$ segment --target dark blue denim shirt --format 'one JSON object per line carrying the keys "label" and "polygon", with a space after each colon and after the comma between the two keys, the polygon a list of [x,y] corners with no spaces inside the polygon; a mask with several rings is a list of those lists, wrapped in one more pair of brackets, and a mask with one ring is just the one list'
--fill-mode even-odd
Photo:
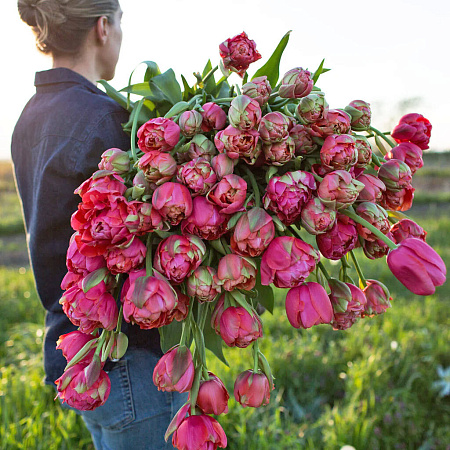
{"label": "dark blue denim shirt", "polygon": [[[76,329],[64,314],[59,303],[62,293],[60,284],[67,271],[65,260],[70,237],[74,232],[70,225],[70,219],[81,199],[73,191],[97,169],[102,152],[113,147],[129,150],[130,138],[123,132],[121,124],[128,120],[128,113],[93,84],[82,76],[66,68],[59,68],[36,73],[35,82],[36,92],[24,109],[16,125],[12,139],[12,156],[17,186],[21,198],[26,229],[29,254],[38,294],[46,311],[46,334],[44,342],[44,363],[47,383],[52,384],[63,372],[66,363],[61,351],[55,348],[58,337]],[[122,330],[128,334],[131,346],[146,347],[160,355],[159,335],[156,330],[141,331],[138,327],[124,323]]]}

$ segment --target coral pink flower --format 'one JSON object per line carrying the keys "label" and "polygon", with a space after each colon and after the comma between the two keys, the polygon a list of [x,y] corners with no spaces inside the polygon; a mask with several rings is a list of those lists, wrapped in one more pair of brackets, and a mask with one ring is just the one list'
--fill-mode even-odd
{"label": "coral pink flower", "polygon": [[208,202],[206,198],[202,196],[198,196],[193,199],[193,209],[191,215],[181,222],[181,230],[183,234],[193,234],[205,240],[214,240],[220,238],[223,234],[227,232],[227,225],[229,216],[220,213],[220,208],[216,205]]}
{"label": "coral pink flower", "polygon": [[217,155],[217,150],[215,146],[212,141],[208,139],[205,135],[201,134],[196,134],[190,142],[189,148],[187,152],[188,157],[192,160],[201,157],[205,159],[210,162],[213,156]]}
{"label": "coral pink flower", "polygon": [[225,154],[221,153],[215,156],[211,160],[211,165],[217,176],[218,180],[221,180],[224,176],[228,175],[233,174],[235,164],[238,160],[234,160]]}
{"label": "coral pink flower", "polygon": [[429,295],[434,294],[436,286],[441,286],[446,281],[446,268],[442,259],[432,247],[422,240],[415,238],[407,238],[402,241],[396,249],[390,251],[387,257],[387,263],[394,276],[408,289],[416,295]]}
{"label": "coral pink flower", "polygon": [[245,202],[247,191],[247,184],[245,180],[237,175],[232,174],[228,175],[225,175],[212,189],[207,195],[208,200],[219,206],[221,214],[232,214],[238,211],[244,210],[243,206]]}
{"label": "coral pink flower", "polygon": [[173,234],[161,241],[157,248],[154,259],[154,268],[166,277],[174,284],[179,284],[183,282],[185,278],[189,276],[201,263],[206,251],[206,247],[202,240],[195,236],[191,235],[185,236]]}
{"label": "coral pink flower", "polygon": [[223,448],[227,448],[227,439],[225,433],[217,420],[207,415],[192,415],[177,421],[177,426],[172,439],[172,443],[174,447],[180,450],[216,450],[218,447]]}
{"label": "coral pink flower", "polygon": [[312,137],[307,128],[303,125],[297,123],[289,132],[289,136],[293,139],[295,147],[295,155],[306,155],[311,153],[318,149],[318,145],[313,141]]}
{"label": "coral pink flower", "polygon": [[303,125],[310,124],[318,121],[327,118],[328,114],[329,106],[325,99],[324,94],[309,94],[308,96],[301,98],[300,102],[296,109],[296,116]]}
{"label": "coral pink flower", "polygon": [[185,346],[177,346],[173,347],[166,353],[162,356],[156,365],[153,372],[153,382],[158,389],[162,391],[171,392],[175,391],[181,393],[186,392],[190,390],[194,379],[195,371],[191,351]]}
{"label": "coral pink flower", "polygon": [[[370,259],[377,259],[387,255],[390,249],[388,245],[381,239],[376,238],[373,240],[364,240],[362,246],[365,256]],[[392,240],[392,236],[388,231],[385,236]]]}
{"label": "coral pink flower", "polygon": [[139,325],[140,329],[148,329],[157,328],[172,322],[172,316],[171,315],[177,303],[177,294],[171,285],[162,277],[155,272],[155,276],[146,276],[146,270],[142,269],[131,273],[124,285],[122,296],[124,319],[128,322]]}
{"label": "coral pink flower", "polygon": [[238,375],[235,381],[234,388],[234,396],[237,402],[239,402],[242,407],[259,407],[267,405],[270,400],[270,385],[267,376],[263,373],[258,372],[256,373],[252,370],[246,370]]}
{"label": "coral pink flower", "polygon": [[256,49],[256,45],[254,41],[249,39],[246,33],[242,32],[241,34],[228,39],[219,45],[220,55],[223,60],[224,68],[236,72],[239,76],[243,77],[250,64],[260,59],[262,57]]}
{"label": "coral pink flower", "polygon": [[[68,362],[70,362],[84,346],[90,342],[93,344],[98,340],[94,335],[90,334],[85,334],[79,330],[75,330],[75,331],[59,336],[56,347],[58,350],[62,350],[63,355]],[[94,345],[93,345],[92,349],[87,351],[83,358],[79,363],[83,363],[87,365],[91,362],[95,351]]]}
{"label": "coral pink flower", "polygon": [[308,282],[296,287],[290,289],[286,297],[286,311],[288,319],[291,325],[296,328],[309,328],[315,325],[326,323],[330,323],[333,319],[333,309],[330,300],[326,291],[319,283],[313,282]]}
{"label": "coral pink flower", "polygon": [[405,162],[409,166],[412,176],[419,169],[423,166],[424,162],[422,156],[422,151],[420,147],[410,142],[402,142],[392,149],[385,157],[385,159],[397,159]]}
{"label": "coral pink flower", "polygon": [[[389,231],[390,225],[387,212],[380,206],[374,203],[370,202],[363,202],[358,204],[355,210],[356,214],[360,217],[364,219],[374,226],[385,235]],[[377,236],[372,232],[357,222],[356,226],[359,234],[363,239],[367,240],[372,241],[376,240]]]}
{"label": "coral pink flower", "polygon": [[230,239],[230,245],[233,252],[243,256],[255,257],[261,255],[275,236],[275,227],[271,216],[263,209],[258,207],[254,207],[240,217],[235,227],[234,232]]}
{"label": "coral pink flower", "polygon": [[345,109],[346,112],[351,115],[351,126],[353,130],[358,131],[363,131],[367,130],[370,126],[371,122],[371,111],[370,104],[362,100],[355,100],[349,103],[349,105]]}
{"label": "coral pink flower", "polygon": [[256,266],[250,259],[234,254],[228,254],[219,259],[217,274],[217,283],[225,289],[225,290],[230,291],[237,289],[251,290],[255,286],[256,280]]}
{"label": "coral pink flower", "polygon": [[219,415],[223,413],[226,414],[228,411],[228,406],[229,394],[221,379],[216,376],[212,372],[208,372],[209,378],[200,382],[200,385],[197,400],[197,406],[201,409],[204,414],[210,414]]}
{"label": "coral pink flower", "polygon": [[257,143],[259,138],[259,133],[253,129],[242,131],[230,125],[223,130],[217,133],[214,139],[216,147],[220,153],[225,153],[230,158],[235,160],[241,158],[250,164],[254,164],[261,151],[260,147],[257,147]]}
{"label": "coral pink flower", "polygon": [[112,171],[120,175],[125,174],[129,171],[130,167],[130,160],[127,152],[117,148],[111,148],[102,153],[101,157],[101,161],[98,166],[100,170],[105,170]]}
{"label": "coral pink flower", "polygon": [[92,372],[91,366],[80,363],[71,367],[63,373],[63,375],[54,382],[57,386],[58,396],[63,402],[76,409],[83,411],[90,411],[104,404],[108,398],[111,387],[110,380],[106,372],[99,367],[95,370],[95,374],[89,376],[88,371]]}
{"label": "coral pink flower", "polygon": [[383,194],[386,190],[385,184],[377,177],[371,174],[364,173],[356,177],[358,181],[364,184],[364,188],[360,191],[356,202],[368,202],[377,203],[382,200]]}
{"label": "coral pink flower", "polygon": [[139,159],[138,166],[143,173],[147,181],[154,184],[159,185],[171,180],[171,179],[175,174],[177,170],[177,164],[174,158],[168,153],[163,153],[157,150],[153,150],[146,153]]}
{"label": "coral pink flower", "polygon": [[316,137],[325,138],[331,135],[340,135],[345,134],[350,132],[350,116],[344,111],[337,109],[330,109],[328,112],[327,117],[313,123],[309,125],[308,129],[311,135]]}
{"label": "coral pink flower", "polygon": [[217,181],[217,177],[209,162],[203,158],[197,158],[182,165],[178,168],[177,180],[189,188],[193,197],[200,195],[205,195]]}
{"label": "coral pink flower", "polygon": [[222,130],[225,126],[227,118],[226,114],[222,108],[214,102],[209,102],[202,105],[203,110],[201,113],[203,121],[202,124],[202,131],[207,132],[214,130]]}
{"label": "coral pink flower", "polygon": [[348,170],[357,163],[358,157],[355,138],[353,136],[345,134],[339,135],[334,134],[326,137],[323,145],[320,151],[320,156],[322,164],[328,168],[334,170]]}
{"label": "coral pink flower", "polygon": [[286,140],[289,136],[289,128],[290,122],[287,116],[280,112],[271,112],[262,117],[260,125],[258,130],[262,140],[267,144],[281,142]]}
{"label": "coral pink flower", "polygon": [[408,165],[404,162],[398,159],[391,159],[386,162],[382,164],[378,170],[378,176],[383,182],[388,190],[399,191],[404,188],[407,188],[411,186],[412,174],[410,169]]}
{"label": "coral pink flower", "polygon": [[309,244],[297,238],[288,236],[281,236],[274,239],[262,256],[261,265],[261,285],[268,285],[272,282],[276,287],[283,288],[288,288],[297,286],[304,281],[315,268],[320,257],[318,252]]}
{"label": "coral pink flower", "polygon": [[180,128],[173,120],[160,117],[151,119],[140,127],[137,133],[138,141],[138,147],[145,153],[154,150],[165,152],[172,150],[179,141],[180,133]]}
{"label": "coral pink flower", "polygon": [[382,283],[376,280],[366,280],[367,286],[363,290],[366,297],[367,302],[362,317],[368,316],[372,316],[376,314],[380,314],[384,313],[387,309],[391,307],[390,301],[392,300],[388,288]]}
{"label": "coral pink flower", "polygon": [[397,211],[406,211],[410,209],[412,205],[415,189],[411,186],[409,186],[400,190],[393,190],[387,189],[383,194],[380,204],[386,209]]}
{"label": "coral pink flower", "polygon": [[422,227],[413,221],[409,219],[402,219],[395,224],[391,226],[390,231],[392,235],[394,242],[398,244],[405,239],[413,237],[423,240],[425,243],[427,233]]}
{"label": "coral pink flower", "polygon": [[120,273],[127,273],[139,267],[144,262],[147,250],[145,244],[136,237],[133,237],[127,244],[109,249],[105,256],[108,268],[113,275],[116,275]]}
{"label": "coral pink flower", "polygon": [[419,146],[423,150],[430,148],[428,145],[430,139],[432,126],[428,119],[420,114],[414,113],[410,113],[402,117],[392,133],[392,137],[398,142],[411,142]]}
{"label": "coral pink flower", "polygon": [[77,245],[75,239],[76,233],[71,236],[69,247],[67,251],[66,264],[68,270],[74,274],[81,275],[81,278],[85,276],[89,273],[106,266],[106,262],[103,256],[96,256],[92,257],[86,256],[80,253]]}
{"label": "coral pink flower", "polygon": [[289,136],[287,139],[281,142],[266,144],[265,143],[262,147],[265,161],[267,165],[281,166],[287,163],[294,157],[295,153],[295,145],[293,140]]}
{"label": "coral pink flower", "polygon": [[125,220],[125,224],[130,233],[140,236],[144,235],[147,233],[163,229],[164,225],[162,217],[156,209],[150,203],[138,201],[137,200],[128,203],[128,214]]}
{"label": "coral pink flower", "polygon": [[373,153],[372,148],[369,142],[365,137],[361,136],[355,136],[357,152],[358,152],[358,160],[355,166],[357,168],[364,168],[368,166],[371,162]]}
{"label": "coral pink flower", "polygon": [[179,183],[170,182],[166,182],[155,190],[152,197],[152,205],[161,215],[164,219],[169,221],[171,225],[178,225],[181,221],[192,213],[192,197],[187,187]]}
{"label": "coral pink flower", "polygon": [[87,204],[89,208],[101,209],[104,204],[108,205],[113,201],[115,197],[121,196],[125,193],[126,189],[123,178],[111,171],[105,170],[100,170],[95,172],[92,176],[81,184],[74,192],[82,198],[83,203]]}

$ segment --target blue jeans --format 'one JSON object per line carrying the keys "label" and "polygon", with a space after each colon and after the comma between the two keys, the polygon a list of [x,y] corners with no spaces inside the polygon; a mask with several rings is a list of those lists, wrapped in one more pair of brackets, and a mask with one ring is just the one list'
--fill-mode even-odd
{"label": "blue jeans", "polygon": [[171,441],[172,436],[165,442],[164,435],[169,424],[176,412],[187,400],[187,394],[158,391],[152,380],[153,370],[159,358],[151,352],[144,349],[130,348],[122,359],[108,372],[111,382],[111,391],[108,399],[104,405],[92,411],[83,411],[81,414],[91,434],[96,450],[120,450],[131,449],[135,450],[148,449],[153,450],[172,449]]}

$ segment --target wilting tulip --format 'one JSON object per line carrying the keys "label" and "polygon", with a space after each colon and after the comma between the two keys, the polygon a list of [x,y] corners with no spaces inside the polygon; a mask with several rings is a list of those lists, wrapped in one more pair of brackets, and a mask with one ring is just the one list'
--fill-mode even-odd
{"label": "wilting tulip", "polygon": [[331,290],[330,297],[334,313],[333,322],[332,320],[331,324],[335,330],[344,330],[349,328],[362,316],[367,301],[363,291],[352,284],[348,283],[344,283],[336,279],[332,279],[328,282]]}
{"label": "wilting tulip", "polygon": [[255,407],[255,408],[267,405],[270,400],[270,386],[268,378],[264,373],[256,372],[256,373],[252,370],[246,370],[237,376],[234,386],[234,396],[237,402],[239,402],[241,406],[246,407]]}
{"label": "wilting tulip", "polygon": [[197,158],[178,167],[177,181],[188,187],[192,193],[193,197],[200,195],[205,195],[217,181],[217,177],[210,164],[206,159],[201,158]]}
{"label": "wilting tulip", "polygon": [[137,133],[138,141],[138,147],[145,153],[149,151],[156,150],[163,152],[167,152],[173,149],[179,141],[180,133],[180,128],[173,120],[160,117],[151,119],[140,127]]}
{"label": "wilting tulip", "polygon": [[366,279],[367,285],[363,290],[366,297],[367,302],[365,306],[364,312],[362,316],[372,316],[376,314],[380,314],[384,313],[387,309],[391,307],[390,301],[392,300],[388,288],[382,283],[376,280],[369,280],[371,279],[367,280]]}
{"label": "wilting tulip", "polygon": [[195,371],[191,351],[185,346],[178,346],[173,347],[160,358],[153,371],[153,382],[158,389],[162,391],[171,392],[175,391],[181,393],[186,392],[190,390],[194,379]]}
{"label": "wilting tulip", "polygon": [[201,409],[204,414],[210,414],[219,415],[223,413],[226,414],[228,411],[228,406],[229,394],[221,379],[216,376],[212,372],[208,372],[209,378],[200,382],[200,385],[197,398],[197,406]]}
{"label": "wilting tulip", "polygon": [[354,100],[344,109],[351,117],[351,124],[352,130],[359,131],[363,131],[367,130],[370,126],[371,122],[371,111],[370,104],[362,100]]}
{"label": "wilting tulip", "polygon": [[345,135],[333,135],[327,136],[320,151],[320,156],[322,164],[328,168],[334,170],[348,170],[355,165],[358,159],[355,138],[352,136],[344,134]]}
{"label": "wilting tulip", "polygon": [[262,256],[261,265],[261,285],[268,285],[272,282],[276,287],[283,288],[289,288],[297,286],[304,281],[315,268],[320,256],[318,252],[309,244],[297,238],[288,236],[282,236],[274,238]]}
{"label": "wilting tulip", "polygon": [[178,122],[181,132],[184,136],[188,137],[192,137],[196,134],[200,132],[201,130],[203,119],[202,115],[198,111],[192,110],[184,111],[180,116]]}
{"label": "wilting tulip", "polygon": [[214,130],[212,129],[219,130],[223,129],[226,123],[227,118],[226,114],[220,106],[213,102],[209,102],[202,105],[202,110],[201,114],[203,119],[202,127],[202,131],[207,132]]}
{"label": "wilting tulip", "polygon": [[312,153],[318,149],[318,145],[313,140],[307,128],[303,125],[297,124],[289,131],[289,135],[294,142],[296,155],[307,155]]}
{"label": "wilting tulip", "polygon": [[78,410],[85,411],[91,411],[104,404],[108,398],[111,387],[110,380],[106,372],[102,370],[99,362],[95,370],[95,374],[89,375],[93,370],[91,364],[87,365],[82,363],[76,364],[64,372],[62,376],[55,381],[57,387],[58,395],[62,402]]}
{"label": "wilting tulip", "polygon": [[[355,210],[357,215],[362,218],[366,220],[384,234],[385,234],[389,231],[390,225],[387,212],[380,206],[374,203],[370,202],[363,202],[358,204]],[[359,235],[365,240],[374,241],[377,237],[374,233],[359,223],[356,224]]]}
{"label": "wilting tulip", "polygon": [[416,113],[410,113],[402,117],[392,133],[392,137],[398,142],[411,142],[419,146],[423,150],[430,148],[428,145],[430,139],[432,126],[428,119],[421,115]]}
{"label": "wilting tulip", "polygon": [[195,270],[201,263],[206,251],[206,247],[202,240],[197,237],[192,235],[182,236],[173,234],[160,242],[157,248],[154,259],[154,268],[166,277],[174,284],[179,284]]}
{"label": "wilting tulip", "polygon": [[411,186],[412,174],[410,169],[408,165],[404,162],[400,160],[396,159],[391,159],[381,165],[378,171],[378,176],[383,182],[386,186],[387,189],[394,191],[400,191],[400,190]]}
{"label": "wilting tulip", "polygon": [[241,34],[228,39],[219,45],[220,55],[223,60],[223,64],[224,68],[237,73],[241,77],[243,77],[250,64],[260,59],[262,57],[256,49],[256,45],[254,41],[249,39],[246,33],[242,32]]}
{"label": "wilting tulip", "polygon": [[206,266],[199,266],[189,277],[186,282],[187,292],[188,296],[195,297],[200,302],[212,302],[221,291],[221,289],[217,282],[217,272],[214,268]]}
{"label": "wilting tulip", "polygon": [[309,328],[315,325],[332,322],[333,316],[333,309],[330,300],[326,291],[319,283],[313,282],[308,282],[290,289],[286,297],[286,311],[288,319],[291,325],[296,328]]}
{"label": "wilting tulip", "polygon": [[423,240],[425,243],[427,233],[422,227],[413,221],[409,219],[402,219],[390,227],[390,231],[393,237],[394,243],[398,244],[407,238],[417,238]]}
{"label": "wilting tulip", "polygon": [[294,157],[295,153],[295,145],[293,140],[289,136],[287,139],[281,142],[266,144],[262,146],[264,157],[266,164],[276,166],[281,166],[285,164],[290,161]]}
{"label": "wilting tulip", "polygon": [[397,159],[405,162],[409,166],[412,176],[419,169],[423,167],[424,161],[423,163],[422,153],[423,153],[420,147],[410,142],[402,142],[392,149],[385,157],[385,159]]}
{"label": "wilting tulip", "polygon": [[356,143],[356,147],[358,154],[358,160],[354,167],[359,168],[364,168],[368,166],[371,162],[373,153],[372,148],[369,142],[365,137],[361,136],[355,136]]}
{"label": "wilting tulip", "polygon": [[206,240],[214,240],[219,238],[227,232],[228,215],[220,214],[220,208],[216,205],[208,202],[206,198],[202,196],[198,196],[193,199],[193,209],[191,215],[181,222],[181,230],[184,235],[188,234],[192,234]]}
{"label": "wilting tulip", "polygon": [[228,175],[225,175],[213,188],[207,195],[207,199],[218,205],[222,214],[231,214],[244,209],[243,206],[245,202],[247,190],[247,184],[245,180],[237,175],[232,174]]}
{"label": "wilting tulip", "polygon": [[335,225],[328,231],[322,234],[317,235],[316,238],[317,245],[322,255],[328,259],[334,260],[338,260],[340,259],[351,250],[355,248],[358,242],[358,234],[355,222],[347,216],[338,213],[336,219]]}
{"label": "wilting tulip", "polygon": [[324,233],[332,228],[336,219],[336,211],[326,206],[316,197],[312,197],[309,201],[304,204],[301,213],[301,225],[311,234],[316,235]]}
{"label": "wilting tulip", "polygon": [[266,143],[275,143],[285,141],[289,136],[289,126],[290,122],[287,116],[280,112],[271,112],[262,117],[261,122],[258,129],[261,139]]}
{"label": "wilting tulip", "polygon": [[157,328],[172,322],[171,314],[177,303],[177,294],[167,280],[160,276],[155,271],[155,276],[146,276],[146,272],[144,268],[143,270],[130,273],[129,283],[126,282],[123,289],[124,293],[122,298],[124,319],[128,322],[139,325],[140,329],[148,329]]}
{"label": "wilting tulip", "polygon": [[143,173],[147,181],[154,184],[159,185],[171,180],[177,170],[177,164],[174,158],[168,153],[163,153],[159,151],[153,150],[146,153],[139,159],[138,166]]}
{"label": "wilting tulip", "polygon": [[100,170],[104,170],[113,171],[119,175],[124,174],[128,172],[130,168],[130,160],[127,152],[117,148],[111,148],[102,153],[101,157],[101,161],[98,166]]}
{"label": "wilting tulip", "polygon": [[258,207],[254,207],[240,217],[235,227],[234,232],[230,239],[230,245],[233,252],[243,256],[255,257],[261,255],[275,236],[275,227],[271,216],[263,209]]}
{"label": "wilting tulip", "polygon": [[311,135],[325,139],[328,136],[333,135],[337,135],[346,134],[350,132],[350,117],[345,111],[338,109],[328,109],[327,117],[317,121],[309,125],[308,129]]}
{"label": "wilting tulip", "polygon": [[371,174],[364,173],[357,177],[358,181],[364,184],[364,188],[360,191],[356,201],[359,202],[367,202],[378,203],[382,201],[383,194],[386,190],[385,184],[377,177]]}
{"label": "wilting tulip", "polygon": [[327,118],[329,107],[328,103],[327,103],[323,94],[310,94],[307,96],[302,98],[296,109],[296,116],[301,123],[305,125],[310,124],[322,119]]}
{"label": "wilting tulip", "polygon": [[207,415],[202,414],[200,415],[192,415],[179,420],[172,439],[172,443],[174,447],[180,450],[198,450],[202,449],[209,450],[216,450],[218,447],[223,448],[227,448],[227,439],[225,433],[217,420]]}
{"label": "wilting tulip", "polygon": [[120,273],[127,273],[139,267],[144,262],[147,250],[146,245],[136,237],[133,237],[127,244],[109,249],[105,256],[108,268],[113,275],[116,275]]}
{"label": "wilting tulip", "polygon": [[243,131],[257,128],[261,120],[261,109],[259,103],[255,100],[245,95],[239,95],[231,101],[228,113],[228,118],[230,125]]}
{"label": "wilting tulip", "polygon": [[364,184],[353,178],[349,172],[342,170],[336,170],[325,175],[320,183],[317,193],[319,198],[323,203],[331,208],[336,209],[344,208],[354,203],[358,196],[360,191],[364,188]]}
{"label": "wilting tulip", "polygon": [[386,209],[397,211],[406,211],[410,209],[412,205],[415,189],[411,186],[409,186],[400,190],[393,190],[387,189],[383,194],[380,204]]}
{"label": "wilting tulip", "polygon": [[285,73],[281,81],[281,86],[280,86],[278,95],[283,98],[299,98],[307,96],[312,90],[314,82],[309,71],[299,67],[292,69]]}
{"label": "wilting tulip", "polygon": [[234,254],[228,254],[219,259],[217,274],[218,284],[228,291],[236,289],[252,290],[255,285],[256,279],[256,266],[250,259]]}
{"label": "wilting tulip", "polygon": [[266,104],[269,99],[272,89],[266,75],[261,77],[254,78],[249,82],[245,83],[242,87],[242,93],[257,101],[262,108]]}
{"label": "wilting tulip", "polygon": [[161,215],[164,219],[169,221],[173,225],[178,225],[181,221],[192,213],[192,197],[187,187],[179,183],[170,182],[166,182],[155,190],[152,197],[152,205]]}
{"label": "wilting tulip", "polygon": [[387,257],[387,263],[394,276],[408,289],[416,295],[430,295],[434,294],[436,286],[441,286],[446,281],[446,268],[442,259],[432,247],[422,240],[415,238],[407,238],[400,242],[397,248],[390,251]]}
{"label": "wilting tulip", "polygon": [[256,160],[261,150],[257,148],[257,143],[259,138],[259,134],[255,129],[245,130],[240,130],[230,125],[223,130],[217,133],[214,139],[216,147],[220,153],[225,153],[230,158],[236,160],[243,157],[249,164],[253,164]]}
{"label": "wilting tulip", "polygon": [[289,225],[295,222],[300,216],[303,205],[312,197],[312,192],[316,187],[315,179],[311,173],[303,171],[297,171],[293,172],[288,172],[281,176],[273,176],[270,180],[266,188],[266,192],[263,198],[264,209],[273,211],[284,224]]}

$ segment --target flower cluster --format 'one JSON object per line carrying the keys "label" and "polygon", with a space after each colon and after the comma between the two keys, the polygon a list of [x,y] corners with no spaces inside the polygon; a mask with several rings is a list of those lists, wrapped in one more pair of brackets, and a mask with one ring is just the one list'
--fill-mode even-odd
{"label": "flower cluster", "polygon": [[[371,260],[387,256],[387,263],[393,274],[415,294],[428,295],[445,282],[446,269],[441,258],[425,241],[426,231],[401,213],[411,207],[414,191],[411,177],[423,165],[422,151],[428,147],[431,125],[421,114],[405,115],[390,136],[372,127],[370,104],[356,99],[343,108],[331,109],[317,83],[323,64],[314,72],[296,66],[278,80],[273,70],[266,76],[264,67],[248,82],[247,68],[261,57],[254,42],[243,33],[220,44],[224,78],[216,83],[213,69],[208,65],[195,84],[182,92],[171,72],[153,74],[153,82],[165,95],[156,95],[150,88],[136,104],[123,100],[133,114],[125,128],[131,134],[131,149],[109,149],[103,153],[98,170],[75,191],[82,199],[72,218],[73,235],[67,254],[68,272],[61,285],[65,292],[61,299],[63,310],[79,330],[61,337],[58,345],[68,362],[67,371],[56,381],[60,398],[77,409],[93,409],[106,401],[110,387],[107,374],[101,369],[108,358],[120,359],[126,351],[127,337],[120,331],[122,319],[145,329],[158,328],[161,334],[174,333],[173,320],[182,322],[181,332],[170,340],[179,344],[165,350],[153,373],[153,383],[162,391],[189,392],[189,400],[177,413],[167,431],[177,449],[225,448],[228,441],[218,421],[210,416],[228,413],[229,393],[218,376],[207,369],[206,347],[222,358],[221,346],[244,348],[252,346],[253,356],[249,369],[237,375],[234,387],[234,399],[244,407],[266,406],[274,385],[270,367],[257,342],[263,335],[263,324],[257,310],[273,310],[273,286],[286,290],[284,306],[288,322],[297,329],[326,324],[336,330],[346,330],[363,318],[384,313],[392,305],[388,288],[379,281],[365,278],[356,259],[358,251]],[[331,276],[323,262],[327,259],[340,263],[339,275]],[[231,85],[227,79],[233,72],[244,78],[242,87]],[[359,280],[359,288],[350,276],[353,265]],[[270,64],[279,63],[280,52],[271,56]],[[205,326],[213,329],[206,340]],[[131,84],[124,91],[134,92]]]}

